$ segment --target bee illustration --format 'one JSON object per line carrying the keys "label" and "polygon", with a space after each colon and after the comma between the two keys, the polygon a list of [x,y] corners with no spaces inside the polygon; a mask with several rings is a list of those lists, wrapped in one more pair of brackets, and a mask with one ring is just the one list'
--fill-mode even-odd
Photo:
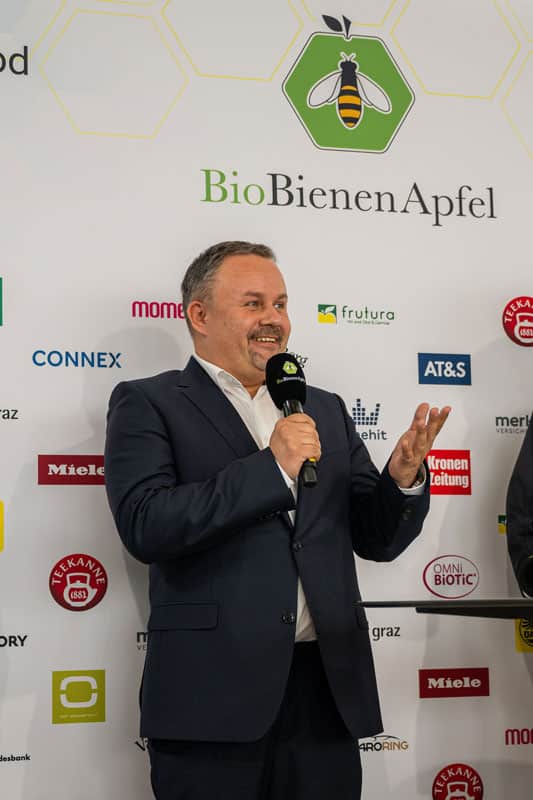
{"label": "bee illustration", "polygon": [[356,54],[352,53],[348,56],[341,51],[342,60],[338,64],[340,71],[336,71],[329,74],[317,81],[308,93],[307,102],[309,108],[316,108],[337,101],[337,109],[340,121],[347,129],[353,129],[359,124],[363,116],[365,106],[372,107],[382,113],[390,113],[391,105],[388,95],[378,85],[367,76],[358,71],[358,65],[354,58]]}

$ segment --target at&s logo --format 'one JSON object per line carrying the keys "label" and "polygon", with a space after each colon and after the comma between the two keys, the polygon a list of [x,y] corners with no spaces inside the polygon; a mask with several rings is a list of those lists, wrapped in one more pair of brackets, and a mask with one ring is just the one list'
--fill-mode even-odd
{"label": "at&s logo", "polygon": [[52,724],[105,722],[105,670],[78,670],[76,671],[53,671],[52,676]]}
{"label": "at&s logo", "polygon": [[342,15],[342,20],[323,14],[323,21],[331,32],[317,32],[311,35],[283,83],[284,94],[314,144],[319,148],[365,152],[383,152],[388,149],[414,102],[414,94],[383,40],[376,37],[350,35],[351,21]]}
{"label": "at&s logo", "polygon": [[430,384],[471,385],[471,357],[467,354],[452,354],[418,353],[418,362],[419,384]]}

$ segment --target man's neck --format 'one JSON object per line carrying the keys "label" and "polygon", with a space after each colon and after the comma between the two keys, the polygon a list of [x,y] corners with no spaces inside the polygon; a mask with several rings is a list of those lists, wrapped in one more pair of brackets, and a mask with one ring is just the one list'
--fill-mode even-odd
{"label": "man's neck", "polygon": [[244,379],[234,374],[224,366],[213,361],[212,360],[201,355],[195,351],[194,355],[200,362],[204,361],[205,362],[213,367],[223,370],[237,380],[250,395],[253,399],[265,381],[264,374],[260,381],[253,380],[249,381],[245,378]]}

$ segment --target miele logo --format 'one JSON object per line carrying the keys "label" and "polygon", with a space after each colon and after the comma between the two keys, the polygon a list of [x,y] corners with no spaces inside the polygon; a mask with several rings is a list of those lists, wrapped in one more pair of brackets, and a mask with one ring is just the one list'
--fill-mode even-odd
{"label": "miele logo", "polygon": [[486,696],[490,695],[489,686],[489,668],[450,668],[446,669],[419,669],[419,693],[421,698],[461,697],[468,696]]}
{"label": "miele logo", "polygon": [[38,484],[72,484],[89,485],[104,484],[104,467],[102,455],[38,455]]}

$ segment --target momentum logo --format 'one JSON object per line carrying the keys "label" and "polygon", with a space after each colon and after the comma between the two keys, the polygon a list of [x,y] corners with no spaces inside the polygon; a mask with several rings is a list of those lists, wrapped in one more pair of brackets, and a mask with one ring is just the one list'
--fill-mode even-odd
{"label": "momentum logo", "polygon": [[418,360],[419,384],[440,384],[463,385],[471,385],[471,357],[467,354],[449,354],[427,353],[418,353]]}
{"label": "momentum logo", "polygon": [[65,484],[70,485],[104,485],[104,461],[102,455],[38,455],[38,484],[51,485]]}
{"label": "momentum logo", "polygon": [[185,315],[182,303],[178,303],[170,301],[159,302],[157,301],[142,301],[136,300],[132,302],[131,311],[132,317],[137,318],[144,318],[157,319],[161,318],[168,319],[185,319]]}
{"label": "momentum logo", "polygon": [[505,746],[524,745],[533,745],[533,728],[524,728],[520,729],[516,728],[513,729],[509,728],[505,731]]}
{"label": "momentum logo", "polygon": [[105,670],[79,670],[77,671],[53,671],[52,676],[52,724],[105,722]]}
{"label": "momentum logo", "polygon": [[446,669],[419,669],[419,693],[421,698],[432,698],[478,696],[489,696],[490,692],[489,685],[489,668],[450,668]]}
{"label": "momentum logo", "polygon": [[431,494],[438,495],[448,494],[453,495],[471,495],[471,458],[469,450],[431,450],[427,457],[427,461],[431,474]]}

